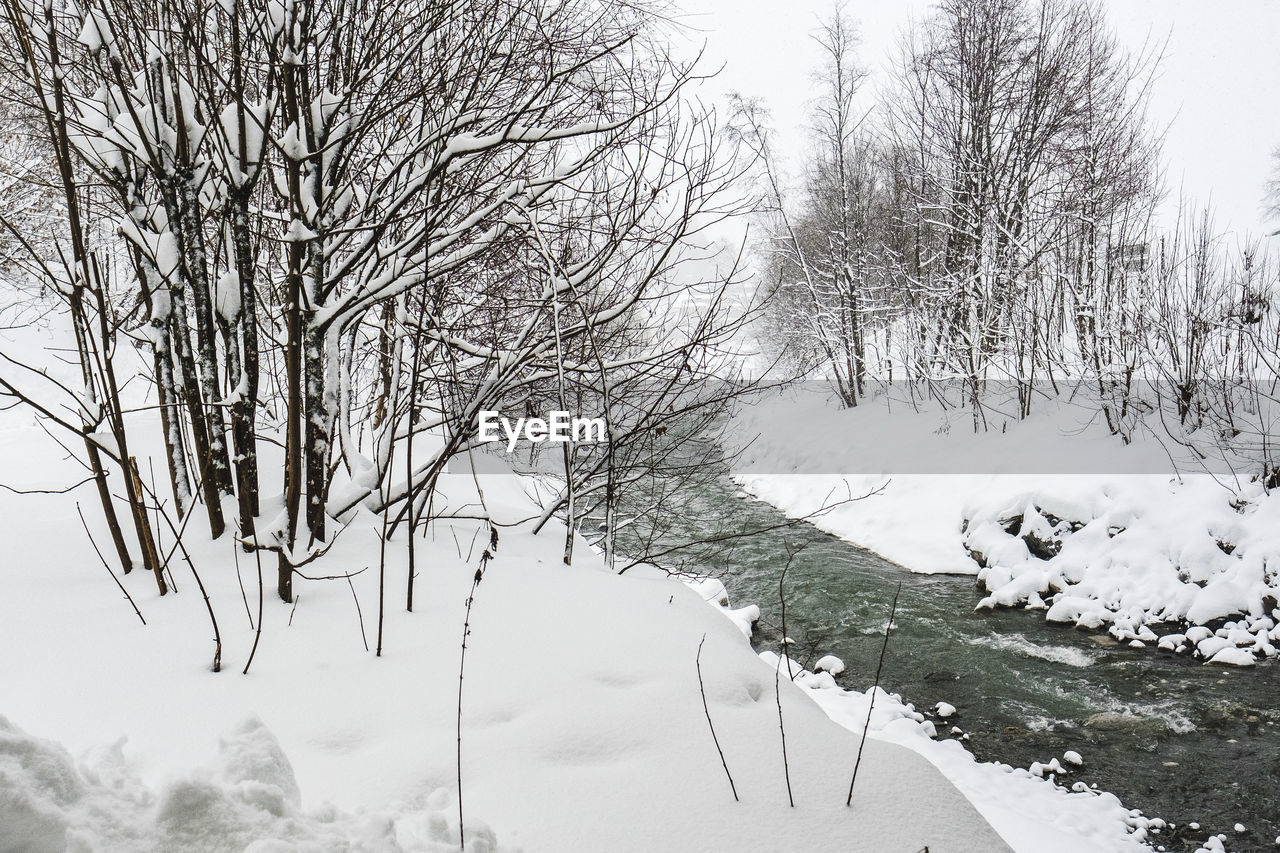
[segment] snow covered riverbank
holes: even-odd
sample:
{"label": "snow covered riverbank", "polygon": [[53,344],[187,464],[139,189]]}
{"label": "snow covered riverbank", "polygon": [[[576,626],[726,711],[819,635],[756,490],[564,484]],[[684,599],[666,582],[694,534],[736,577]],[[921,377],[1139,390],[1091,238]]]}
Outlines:
{"label": "snow covered riverbank", "polygon": [[[379,590],[376,527],[354,523],[326,557],[324,574],[358,572],[351,579],[299,581],[297,607],[282,604],[266,589],[261,643],[249,675],[240,675],[255,635],[258,587],[256,562],[227,543],[187,539],[220,623],[224,672],[208,672],[213,644],[207,612],[185,565],[174,572],[179,593],[161,598],[141,572],[122,578],[148,621],[143,627],[93,554],[67,496],[0,493],[0,533],[7,545],[0,613],[0,706],[7,717],[0,752],[0,850],[167,850],[179,838],[188,850],[443,850],[457,838],[457,686],[463,607],[487,533],[474,519],[440,522],[419,551],[418,607],[409,615],[399,601],[405,572],[400,553],[388,563],[383,657],[373,657]],[[930,740],[932,722],[888,694],[879,694],[852,808],[843,804],[870,696],[841,690],[829,673],[799,673],[780,684],[795,809],[788,807],[774,687],[777,658],[753,653],[743,631],[753,611],[724,620],[702,602],[722,592],[636,571],[618,578],[590,566],[560,566],[558,535],[534,537],[519,525],[499,528],[500,543],[476,594],[463,687],[462,781],[468,850],[840,850],[1023,851],[1137,851],[1153,825],[1106,794],[1067,791],[1024,771],[978,763],[957,743]],[[74,473],[35,427],[9,413],[0,432],[5,483],[27,489],[63,485]],[[482,477],[489,510],[500,524],[531,515],[519,478]],[[695,662],[704,635],[701,667],[709,710],[741,803],[735,802],[707,726]],[[443,490],[459,515],[474,514],[477,496],[469,478],[452,475]]]}
{"label": "snow covered riverbank", "polygon": [[[208,671],[214,642],[205,606],[186,566],[174,566],[177,593],[159,598],[153,581],[138,571],[123,579],[148,622],[142,626],[78,529],[73,500],[61,495],[18,495],[0,493],[0,533],[6,545],[0,615],[0,705],[7,719],[0,759],[0,850],[60,849],[74,835],[83,851],[171,850],[177,838],[186,850],[434,850],[456,838],[458,665],[465,602],[488,532],[474,519],[441,522],[421,545],[416,612],[403,610],[403,551],[388,563],[383,657],[375,658],[379,584],[376,525],[359,521],[341,535],[316,574],[360,572],[350,579],[299,581],[296,608],[265,597],[261,643],[248,676],[239,674],[253,644],[258,592],[257,565],[226,541],[187,540],[220,624],[223,673]],[[891,742],[869,744],[851,810],[843,804],[858,739],[784,680],[781,693],[796,808],[788,808],[780,758],[773,671],[753,653],[742,633],[685,586],[664,576],[610,575],[592,566],[560,566],[558,536],[534,536],[521,525],[503,528],[472,608],[462,704],[462,784],[469,850],[746,850],[827,849],[968,851],[1004,849],[1002,840],[965,798],[928,760]],[[4,481],[17,489],[65,485],[73,472],[35,427],[8,414],[0,434]],[[485,497],[495,520],[508,524],[531,514],[516,477],[485,477]],[[704,635],[701,665],[708,706],[742,803],[735,803],[708,730],[694,662]],[[468,478],[452,476],[443,490],[453,511],[474,515],[477,495]],[[57,739],[73,756],[92,752],[76,770],[67,754],[32,737]],[[126,736],[117,756],[93,758]]]}
{"label": "snow covered riverbank", "polygon": [[[817,526],[915,571],[974,573],[987,594],[978,606],[1043,609],[1048,620],[1108,631],[1118,640],[1192,654],[1220,664],[1247,665],[1276,655],[1280,640],[1280,534],[1280,501],[1254,484],[1208,474],[1070,473],[1079,464],[1091,471],[1158,471],[1165,448],[1150,440],[1126,448],[1070,405],[975,436],[965,413],[915,412],[903,406],[891,414],[879,402],[842,412],[811,388],[777,395],[744,412],[733,428],[748,446],[736,478],[747,491],[796,517],[848,496],[868,495],[812,519]],[[913,471],[955,471],[957,457],[966,473],[895,473],[893,465],[902,459],[878,449],[910,447]]]}
{"label": "snow covered riverbank", "polygon": [[[1137,851],[1150,849],[1145,842],[1156,842],[1166,822],[1127,808],[1113,795],[1072,777],[1083,762],[1078,754],[1070,751],[1060,758],[1047,758],[1043,767],[1020,768],[976,761],[959,739],[936,739],[938,726],[951,726],[956,708],[943,704],[926,715],[898,695],[874,687],[863,693],[841,688],[836,677],[845,667],[837,657],[819,658],[811,672],[793,661],[788,664],[775,652],[763,651],[759,657],[771,668],[784,674],[790,669],[795,682],[830,718],[851,731],[861,733],[868,724],[873,737],[899,744],[927,757],[954,784],[1016,851]],[[720,606],[726,616],[749,635],[744,618],[759,615],[755,606],[732,610],[723,586],[716,580],[694,584],[711,602]]]}

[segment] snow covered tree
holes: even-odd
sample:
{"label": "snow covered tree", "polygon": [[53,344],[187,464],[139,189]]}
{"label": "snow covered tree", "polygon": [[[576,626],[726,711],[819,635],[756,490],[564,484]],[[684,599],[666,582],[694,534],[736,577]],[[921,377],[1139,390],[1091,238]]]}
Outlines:
{"label": "snow covered tree", "polygon": [[[5,7],[9,33],[22,48],[21,78],[56,145],[66,193],[86,200],[92,220],[77,231],[94,242],[74,257],[127,259],[133,277],[125,301],[144,307],[172,486],[178,510],[187,513],[199,494],[215,538],[225,530],[224,499],[238,499],[237,533],[246,546],[279,552],[278,594],[290,601],[295,568],[325,549],[332,523],[363,505],[414,527],[449,459],[474,447],[478,412],[528,402],[558,374],[610,414],[623,383],[642,376],[669,390],[638,406],[654,410],[687,390],[734,325],[720,296],[733,273],[712,281],[684,272],[698,251],[696,237],[725,213],[725,189],[737,174],[710,117],[682,96],[696,71],[664,50],[657,15],[626,0],[469,0],[350,4],[327,0],[271,0],[264,5],[88,0],[78,9],[37,8],[12,0]],[[278,433],[285,452],[281,471],[262,471],[257,451],[260,436]],[[611,445],[606,466],[568,466],[586,481],[606,470],[611,504],[621,457]],[[264,481],[283,494],[277,510],[259,500]],[[427,431],[443,439],[434,445],[412,440]],[[660,428],[642,417],[638,429]]]}
{"label": "snow covered tree", "polygon": [[[899,107],[891,113],[896,142],[919,147],[917,161],[925,165],[916,202],[939,230],[940,251],[923,287],[940,297],[940,326],[954,356],[953,366],[970,384],[975,396],[989,366],[1011,375],[1032,377],[1037,366],[1045,370],[1044,340],[1013,339],[1043,330],[1039,319],[1054,301],[1057,275],[1076,275],[1096,261],[1097,247],[1122,241],[1125,224],[1142,226],[1155,196],[1156,163],[1144,111],[1153,58],[1125,56],[1109,31],[1099,7],[1074,0],[957,0],[947,3],[906,42],[898,76]],[[1065,265],[1051,263],[1066,234],[1087,241]]]}
{"label": "snow covered tree", "polygon": [[844,406],[855,406],[863,394],[868,372],[868,347],[883,325],[890,296],[884,249],[893,212],[885,209],[881,144],[867,125],[868,109],[859,107],[857,99],[866,73],[856,62],[857,26],[840,6],[820,26],[814,37],[821,50],[822,62],[813,74],[820,93],[810,107],[811,141],[805,160],[801,200],[790,204],[760,105],[739,98],[736,104],[740,129],[756,152],[765,175],[771,234],[766,259],[767,275],[775,284],[769,309],[769,333],[803,372],[816,368],[829,375]]}

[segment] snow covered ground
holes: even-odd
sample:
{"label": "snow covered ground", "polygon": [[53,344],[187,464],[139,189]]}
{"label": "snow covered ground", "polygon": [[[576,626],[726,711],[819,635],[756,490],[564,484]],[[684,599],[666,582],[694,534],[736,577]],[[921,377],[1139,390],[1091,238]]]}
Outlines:
{"label": "snow covered ground", "polygon": [[[211,597],[223,642],[223,672],[210,672],[213,638],[205,607],[186,565],[173,568],[178,592],[162,598],[141,571],[122,578],[148,622],[143,627],[95,555],[78,523],[73,495],[0,493],[0,589],[0,851],[291,851],[456,850],[458,668],[464,604],[488,531],[471,518],[438,523],[420,546],[416,612],[403,611],[403,550],[389,550],[383,656],[375,657],[379,587],[376,528],[363,516],[344,533],[313,574],[359,573],[350,580],[298,580],[295,608],[276,601],[266,563],[262,640],[248,676],[240,673],[253,642],[259,589],[256,562],[230,545],[191,534],[192,556]],[[775,691],[776,657],[754,654],[745,636],[755,609],[726,610],[716,582],[688,585],[655,573],[611,576],[585,557],[571,569],[559,564],[561,530],[535,537],[520,525],[505,528],[475,597],[463,687],[462,782],[468,850],[739,850],[998,851],[1137,851],[1155,824],[1079,783],[1073,793],[1025,770],[978,764],[957,742],[930,740],[933,723],[895,697],[879,693],[851,809],[844,802],[871,696],[841,690],[828,672],[779,680],[795,809],[788,806]],[[77,481],[79,472],[22,412],[0,413],[0,481],[17,489],[54,488]],[[516,476],[481,477],[489,509],[500,524],[528,517],[533,509]],[[446,511],[474,514],[478,497],[470,477],[449,475]],[[707,704],[741,803],[735,802],[706,722],[695,661],[704,635],[701,665]],[[80,496],[97,539],[106,542],[88,496]]]}
{"label": "snow covered ground", "polygon": [[[215,633],[189,566],[175,559],[170,569],[177,592],[162,598],[141,570],[121,578],[147,621],[143,626],[94,552],[76,514],[79,500],[100,547],[108,544],[91,492],[17,494],[11,490],[56,490],[81,480],[84,472],[19,408],[0,415],[0,606],[0,851],[431,851],[457,848],[458,828],[458,671],[465,605],[488,536],[475,477],[446,474],[436,511],[460,517],[436,522],[419,544],[415,613],[404,611],[405,555],[402,541],[387,550],[382,657],[376,657],[380,587],[378,524],[360,513],[323,558],[295,580],[296,605],[284,605],[274,595],[274,563],[242,554],[228,538],[210,543],[197,515],[185,540],[217,617],[223,672],[210,672]],[[462,792],[468,850],[738,850],[999,851],[1138,851],[1162,826],[1075,780],[1068,756],[1028,769],[977,763],[958,741],[931,739],[946,714],[919,712],[890,693],[876,692],[868,742],[850,809],[844,803],[873,694],[840,689],[835,658],[788,681],[772,653],[754,654],[747,639],[758,608],[732,607],[718,580],[684,583],[657,572],[604,573],[581,542],[575,567],[560,564],[563,528],[533,536],[521,521],[536,514],[530,480],[499,474],[478,477],[500,538],[472,606],[462,700]],[[138,454],[159,434],[153,410],[130,415]],[[740,802],[736,803],[706,720],[709,712]],[[248,675],[241,674],[257,632],[261,588],[261,640]],[[785,719],[788,765],[782,763],[778,703]],[[788,806],[786,770],[797,806]]]}
{"label": "snow covered ground", "polygon": [[1051,620],[1109,632],[1119,640],[1197,655],[1220,664],[1248,665],[1277,653],[1280,615],[1280,501],[1255,484],[1217,473],[1172,474],[1167,447],[1146,434],[1127,447],[1109,435],[1088,408],[1044,403],[1027,422],[1005,419],[975,436],[968,411],[916,410],[900,403],[891,411],[879,399],[853,410],[839,411],[824,394],[810,386],[781,392],[746,410],[732,427],[746,448],[736,476],[746,490],[797,517],[848,497],[869,496],[839,505],[814,519],[815,525],[915,571],[975,573],[988,594],[979,607],[1037,607]]}

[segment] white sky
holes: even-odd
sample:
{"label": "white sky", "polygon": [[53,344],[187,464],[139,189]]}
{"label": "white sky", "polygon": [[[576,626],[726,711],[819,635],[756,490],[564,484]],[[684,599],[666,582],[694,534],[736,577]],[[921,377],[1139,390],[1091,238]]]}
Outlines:
{"label": "white sky", "polygon": [[[1170,124],[1164,152],[1171,195],[1183,194],[1199,203],[1212,198],[1219,228],[1260,237],[1280,225],[1263,221],[1261,206],[1263,184],[1271,172],[1271,151],[1280,145],[1280,3],[1275,0],[1106,0],[1109,18],[1124,43],[1135,52],[1148,42],[1169,39],[1161,75],[1155,85],[1151,116],[1157,124]],[[797,157],[807,139],[804,127],[805,102],[812,97],[811,71],[818,59],[811,36],[820,17],[830,14],[831,0],[674,0],[687,13],[682,21],[706,39],[708,67],[725,66],[719,78],[706,87],[709,101],[731,90],[763,98],[772,111],[779,147],[791,158]],[[880,78],[905,22],[926,15],[931,0],[849,0],[845,9],[859,24],[861,35],[860,62]]]}

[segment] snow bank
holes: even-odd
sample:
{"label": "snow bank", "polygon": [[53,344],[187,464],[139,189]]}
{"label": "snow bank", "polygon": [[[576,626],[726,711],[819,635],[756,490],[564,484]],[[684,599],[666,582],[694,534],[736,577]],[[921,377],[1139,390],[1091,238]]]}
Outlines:
{"label": "snow bank", "polygon": [[[1164,821],[1125,807],[1115,795],[1098,791],[1080,781],[1067,785],[1066,777],[1084,762],[1076,752],[1065,753],[1066,767],[1057,759],[1022,770],[1005,764],[979,762],[957,739],[938,740],[935,724],[899,695],[876,687],[860,692],[842,689],[830,671],[808,671],[792,660],[785,667],[781,656],[770,650],[758,654],[771,671],[782,673],[784,686],[788,669],[794,682],[832,720],[860,736],[865,730],[873,740],[898,744],[926,758],[949,780],[1015,850],[1025,853],[1077,853],[1088,850],[1112,853],[1139,853],[1150,850],[1145,841],[1151,828],[1164,827]],[[954,707],[941,702],[934,712],[941,722],[955,713]],[[732,612],[726,598],[707,601],[729,616]],[[866,788],[861,781],[855,787],[855,802]]]}

